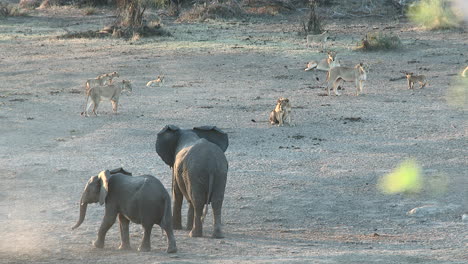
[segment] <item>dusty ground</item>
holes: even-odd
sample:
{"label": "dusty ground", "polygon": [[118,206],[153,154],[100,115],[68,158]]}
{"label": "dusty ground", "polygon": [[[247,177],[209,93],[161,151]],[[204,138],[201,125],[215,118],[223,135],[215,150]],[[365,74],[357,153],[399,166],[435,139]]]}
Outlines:
{"label": "dusty ground", "polygon": [[[342,97],[327,97],[314,79],[314,73],[303,72],[307,60],[324,57],[314,49],[305,50],[304,39],[296,34],[298,27],[294,16],[233,22],[210,22],[202,24],[181,24],[163,21],[174,37],[150,38],[135,42],[111,39],[82,39],[56,40],[55,36],[71,31],[97,29],[112,21],[111,13],[101,12],[92,16],[83,16],[81,10],[65,8],[34,12],[30,17],[11,18],[0,21],[0,227],[0,263],[278,263],[467,263],[467,226],[461,222],[461,215],[467,211],[467,144],[466,109],[450,107],[446,99],[456,76],[467,63],[468,35],[459,31],[426,32],[406,22],[366,19],[329,21],[327,27],[337,37],[332,47],[338,51],[345,65],[361,61],[370,66],[366,86],[361,97],[353,96],[353,84],[346,84]],[[137,175],[150,173],[158,177],[170,191],[170,170],[155,153],[154,146],[157,132],[167,123],[186,128],[208,124],[217,125],[229,134],[230,144],[226,154],[230,164],[223,214],[226,238],[221,240],[210,239],[211,221],[205,222],[205,238],[193,239],[188,237],[188,231],[176,231],[179,253],[165,254],[166,243],[157,226],[153,232],[151,252],[118,251],[119,233],[116,225],[109,231],[104,251],[92,247],[103,212],[102,206],[90,206],[84,224],[73,232],[70,228],[78,218],[78,201],[87,179],[101,170],[121,166]],[[97,75],[115,70],[134,83],[134,93],[129,96],[122,96],[119,115],[110,114],[110,102],[101,103],[101,116],[85,118],[80,115],[84,101],[84,81]],[[422,193],[409,195],[384,195],[377,189],[377,180],[408,158],[415,158],[423,169],[425,184]],[[403,40],[404,49],[392,52],[361,53],[349,50],[365,31],[394,32]],[[293,105],[293,127],[272,127],[265,121],[279,96],[289,97]],[[428,75],[430,85],[422,90],[406,91],[406,80],[389,81],[402,76],[400,69]],[[424,205],[437,205],[440,213],[420,217],[406,216],[407,210]],[[158,74],[166,74],[165,87],[149,88],[144,85]],[[141,240],[141,227],[132,225],[131,243],[135,249]]]}

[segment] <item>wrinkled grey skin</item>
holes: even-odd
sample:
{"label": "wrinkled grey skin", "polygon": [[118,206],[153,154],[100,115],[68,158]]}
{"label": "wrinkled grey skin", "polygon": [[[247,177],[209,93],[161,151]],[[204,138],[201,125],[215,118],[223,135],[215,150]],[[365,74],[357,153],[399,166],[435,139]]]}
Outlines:
{"label": "wrinkled grey skin", "polygon": [[166,125],[158,134],[156,144],[156,151],[163,161],[172,168],[173,176],[173,223],[175,229],[182,229],[181,218],[181,208],[184,196],[188,203],[189,207],[187,221],[187,229],[191,230],[190,237],[201,237],[203,233],[202,230],[202,220],[203,209],[206,204],[205,215],[208,209],[208,204],[211,203],[213,211],[214,225],[213,238],[223,238],[221,218],[221,211],[225,190],[227,178],[228,164],[224,152],[228,146],[228,137],[226,133],[214,126],[210,126],[196,127],[192,129],[181,129],[173,125]]}
{"label": "wrinkled grey skin", "polygon": [[119,249],[130,249],[129,234],[129,221],[142,225],[144,229],[144,236],[138,251],[150,251],[150,237],[153,225],[157,223],[167,234],[168,247],[167,252],[172,253],[177,252],[176,242],[173,233],[171,214],[171,202],[169,194],[160,181],[151,175],[145,175],[132,178],[131,174],[120,168],[110,171],[107,170],[102,172],[97,176],[91,177],[86,186],[81,197],[80,208],[80,216],[78,222],[72,229],[78,228],[84,220],[87,208],[87,204],[99,202],[101,205],[105,202],[105,214],[99,230],[97,240],[93,243],[96,248],[103,248],[106,233],[114,223],[118,215],[120,224],[121,242]]}

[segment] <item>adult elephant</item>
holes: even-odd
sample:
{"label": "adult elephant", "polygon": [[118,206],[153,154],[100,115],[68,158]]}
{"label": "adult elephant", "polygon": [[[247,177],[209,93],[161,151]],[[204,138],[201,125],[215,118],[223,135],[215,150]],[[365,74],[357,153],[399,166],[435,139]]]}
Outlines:
{"label": "adult elephant", "polygon": [[202,228],[202,220],[203,209],[206,204],[204,216],[208,209],[208,205],[210,202],[213,210],[214,225],[213,238],[223,238],[221,219],[221,210],[223,202],[227,177],[228,163],[224,153],[228,146],[228,135],[215,126],[209,126],[195,127],[192,129],[182,129],[173,125],[167,125],[157,134],[156,149],[158,154],[164,162],[172,168],[173,220],[174,229],[182,229],[181,218],[181,208],[184,196],[189,205],[187,220],[187,229],[191,230],[190,237],[201,237],[203,233]]}

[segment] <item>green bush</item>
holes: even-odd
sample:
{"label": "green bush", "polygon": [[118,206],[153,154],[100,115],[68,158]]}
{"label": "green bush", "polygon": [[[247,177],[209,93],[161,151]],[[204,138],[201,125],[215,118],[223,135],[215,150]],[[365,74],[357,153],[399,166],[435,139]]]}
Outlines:
{"label": "green bush", "polygon": [[459,26],[461,21],[454,13],[450,6],[450,2],[446,0],[420,0],[420,1],[409,7],[407,15],[412,21],[429,29],[447,29],[454,28]]}
{"label": "green bush", "polygon": [[373,34],[367,34],[365,38],[366,39],[363,39],[358,47],[359,50],[365,50],[369,51],[380,50],[388,50],[397,49],[401,47],[401,42],[399,37],[391,34],[375,33],[371,33]]}

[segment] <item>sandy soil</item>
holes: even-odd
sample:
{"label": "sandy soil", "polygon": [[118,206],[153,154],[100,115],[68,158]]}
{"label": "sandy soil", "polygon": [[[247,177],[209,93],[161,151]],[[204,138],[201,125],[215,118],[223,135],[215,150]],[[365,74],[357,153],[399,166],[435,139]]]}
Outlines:
{"label": "sandy soil", "polygon": [[[328,97],[315,79],[315,74],[303,71],[306,61],[324,57],[314,49],[305,49],[305,39],[297,35],[298,25],[296,15],[231,22],[210,22],[202,24],[178,24],[168,20],[163,22],[174,37],[144,39],[136,42],[112,39],[79,39],[59,40],[54,37],[69,32],[100,28],[114,19],[109,12],[99,11],[97,15],[83,16],[83,10],[62,8],[33,12],[31,17],[10,18],[0,21],[0,180],[0,263],[366,263],[467,263],[467,227],[460,218],[467,209],[467,143],[466,109],[449,106],[447,98],[458,73],[467,65],[468,35],[460,31],[422,31],[410,23],[370,19],[330,20],[327,27],[336,38],[330,45],[339,52],[343,64],[351,65],[361,61],[370,66],[363,95],[353,96],[353,84],[346,84],[341,97]],[[175,231],[179,250],[178,254],[165,254],[166,243],[157,226],[153,232],[151,252],[118,251],[119,235],[117,224],[108,232],[105,249],[97,250],[92,247],[104,210],[97,205],[90,206],[84,224],[73,232],[71,228],[78,218],[78,201],[87,179],[102,170],[122,166],[136,175],[149,173],[158,177],[170,191],[170,170],[155,153],[154,146],[157,132],[167,123],[186,128],[208,124],[217,125],[229,134],[230,145],[226,153],[230,166],[223,213],[226,238],[219,240],[210,239],[211,221],[205,222],[205,238],[188,238],[188,231]],[[110,102],[101,103],[101,116],[86,118],[80,116],[84,102],[83,85],[86,79],[111,71],[118,71],[122,78],[133,80],[134,94],[121,97],[119,115],[111,114]],[[414,158],[423,168],[425,186],[419,194],[384,195],[377,188],[377,180],[408,158]],[[367,31],[379,31],[396,33],[402,40],[405,47],[397,51],[366,53],[349,50]],[[267,122],[268,114],[279,96],[289,97],[293,105],[293,127],[272,127]],[[428,75],[429,85],[425,89],[406,90],[406,80],[389,81],[402,76],[401,69]],[[412,217],[405,215],[410,209],[426,205],[435,205],[439,210],[434,214]],[[149,88],[144,84],[160,74],[166,74],[165,87]],[[135,249],[141,240],[142,228],[133,224],[131,231],[131,243]]]}

